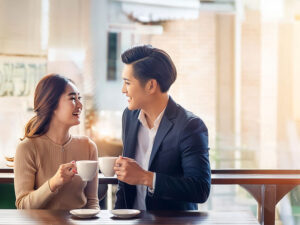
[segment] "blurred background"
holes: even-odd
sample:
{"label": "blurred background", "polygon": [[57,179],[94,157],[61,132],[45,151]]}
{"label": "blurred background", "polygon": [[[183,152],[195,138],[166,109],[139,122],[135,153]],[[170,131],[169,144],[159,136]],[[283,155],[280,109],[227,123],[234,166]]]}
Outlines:
{"label": "blurred background", "polygon": [[[45,74],[58,73],[74,80],[82,94],[84,107],[81,124],[72,130],[73,134],[89,135],[97,144],[100,156],[107,155],[118,155],[122,153],[121,132],[121,116],[127,102],[121,91],[122,83],[121,72],[123,67],[119,55],[125,50],[137,44],[150,44],[168,52],[177,67],[178,79],[168,92],[177,102],[203,119],[209,130],[211,169],[239,168],[292,169],[299,169],[300,129],[300,41],[300,0],[108,0],[0,0],[0,161],[5,161],[5,157],[13,157],[20,137],[22,137],[25,123],[33,116],[33,95],[36,84]],[[203,209],[246,208],[256,213],[256,203],[247,192],[237,186],[214,186],[209,201],[199,207]],[[276,224],[300,224],[300,194],[297,188],[279,203]]]}

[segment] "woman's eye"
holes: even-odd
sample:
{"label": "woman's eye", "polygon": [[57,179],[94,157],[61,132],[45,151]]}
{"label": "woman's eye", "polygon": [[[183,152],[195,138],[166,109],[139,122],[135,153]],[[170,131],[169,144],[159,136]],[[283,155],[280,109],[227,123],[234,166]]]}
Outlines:
{"label": "woman's eye", "polygon": [[78,100],[81,100],[83,98],[80,96],[79,95]]}

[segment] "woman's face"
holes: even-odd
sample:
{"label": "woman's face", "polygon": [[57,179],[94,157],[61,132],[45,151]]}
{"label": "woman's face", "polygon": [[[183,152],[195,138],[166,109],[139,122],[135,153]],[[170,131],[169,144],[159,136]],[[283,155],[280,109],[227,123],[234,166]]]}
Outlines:
{"label": "woman's face", "polygon": [[56,110],[54,112],[52,119],[69,127],[80,124],[80,116],[82,108],[81,97],[79,92],[77,88],[73,83],[69,82],[66,87],[65,91],[61,96],[59,100],[58,106]]}

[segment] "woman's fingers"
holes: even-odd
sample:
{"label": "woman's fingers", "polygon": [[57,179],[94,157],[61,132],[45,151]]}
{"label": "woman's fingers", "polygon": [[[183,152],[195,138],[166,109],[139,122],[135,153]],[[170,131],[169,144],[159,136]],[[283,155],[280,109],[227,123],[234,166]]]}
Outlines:
{"label": "woman's fingers", "polygon": [[76,169],[76,165],[73,163],[65,163],[67,164],[63,164],[61,167],[63,176],[64,175],[73,177],[76,172],[77,172]]}
{"label": "woman's fingers", "polygon": [[75,168],[72,169],[72,171],[74,174],[78,174],[77,173],[76,160],[75,162],[74,160],[70,162],[74,165],[75,165]]}

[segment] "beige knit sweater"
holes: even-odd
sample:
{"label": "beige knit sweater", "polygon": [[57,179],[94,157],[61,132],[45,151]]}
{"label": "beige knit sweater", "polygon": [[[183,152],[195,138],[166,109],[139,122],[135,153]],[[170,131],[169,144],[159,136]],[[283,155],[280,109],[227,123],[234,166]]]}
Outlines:
{"label": "beige knit sweater", "polygon": [[48,181],[57,171],[60,165],[70,162],[73,160],[98,160],[98,154],[96,145],[89,138],[81,136],[73,136],[65,145],[59,145],[50,140],[47,136],[43,136],[34,138],[26,139],[20,143],[16,151],[14,172],[15,176],[14,182],[16,197],[16,207],[19,209],[65,209],[88,208],[99,208],[98,193],[98,175],[91,182],[85,182],[77,175],[74,176],[71,182],[64,185],[57,192],[51,192]]}

